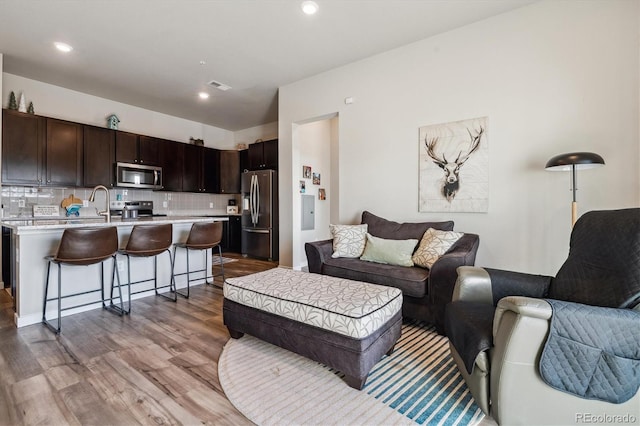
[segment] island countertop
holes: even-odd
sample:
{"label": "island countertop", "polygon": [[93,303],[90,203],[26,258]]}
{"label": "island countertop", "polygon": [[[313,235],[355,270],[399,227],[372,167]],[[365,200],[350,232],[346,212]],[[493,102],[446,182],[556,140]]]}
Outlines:
{"label": "island countertop", "polygon": [[[124,248],[134,226],[148,224],[165,224],[169,223],[173,225],[172,238],[173,243],[185,241],[194,222],[228,221],[228,217],[176,216],[158,216],[124,220],[114,217],[109,224],[103,217],[65,219],[61,218],[24,218],[27,220],[13,220],[17,218],[6,218],[1,221],[2,225],[11,229],[11,238],[12,293],[15,305],[15,322],[18,327],[39,323],[43,316],[44,284],[47,273],[47,262],[44,257],[55,253],[64,229],[82,227],[103,227],[116,226],[118,233],[119,246]],[[81,289],[95,287],[99,288],[100,264],[78,268],[65,268],[63,294],[72,294]],[[158,285],[168,285],[171,280],[171,260],[173,260],[176,274],[175,284],[178,289],[186,287],[186,253],[176,253],[176,259],[172,259],[171,253],[162,255],[167,257],[158,263]],[[154,277],[155,262],[149,259],[133,257],[130,263],[131,281],[145,280]],[[104,274],[106,283],[110,286],[111,276],[110,272],[115,261],[121,278],[125,284],[129,271],[125,259],[120,255],[112,260],[107,260]],[[192,256],[190,262],[193,271],[204,271],[206,265],[211,265],[211,250],[207,250],[200,256]],[[102,307],[101,299],[86,299],[87,305],[65,312],[62,316]],[[136,287],[139,291],[133,299],[154,295],[153,282],[140,284]],[[56,289],[56,274],[52,274],[51,288]],[[200,281],[191,285],[205,283],[203,277]],[[191,278],[200,278],[196,274]]]}
{"label": "island countertop", "polygon": [[227,221],[229,217],[221,216],[212,217],[194,216],[155,216],[153,217],[141,217],[134,219],[122,219],[118,217],[112,217],[110,223],[101,217],[69,218],[16,218],[4,219],[1,221],[2,225],[11,228],[16,234],[20,234],[79,227],[104,227],[108,226],[125,227],[131,227],[135,225],[154,224],[164,224],[168,223],[175,224],[200,222],[223,221]]}

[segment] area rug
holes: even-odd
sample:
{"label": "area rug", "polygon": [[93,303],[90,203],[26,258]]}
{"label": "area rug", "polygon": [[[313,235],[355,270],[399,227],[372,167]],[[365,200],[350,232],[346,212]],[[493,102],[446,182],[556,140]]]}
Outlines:
{"label": "area rug", "polygon": [[224,257],[221,257],[217,255],[213,255],[212,258],[212,265],[219,265],[221,262],[222,260],[222,264],[231,263],[231,262],[235,262],[238,260],[236,259]]}
{"label": "area rug", "polygon": [[233,405],[250,420],[259,425],[324,425],[328,424],[351,425],[425,424],[430,425],[476,425],[485,417],[474,401],[450,354],[446,337],[440,336],[430,327],[418,322],[403,323],[402,335],[393,354],[382,359],[372,370],[362,391],[358,391],[347,386],[339,373],[321,364],[247,335],[239,339],[232,339],[225,345],[219,361],[219,378],[224,392]]}

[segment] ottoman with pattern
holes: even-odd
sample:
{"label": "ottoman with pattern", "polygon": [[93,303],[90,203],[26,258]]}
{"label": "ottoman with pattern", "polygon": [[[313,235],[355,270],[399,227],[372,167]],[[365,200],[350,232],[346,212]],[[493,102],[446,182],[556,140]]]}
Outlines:
{"label": "ottoman with pattern", "polygon": [[270,270],[242,277],[226,279],[224,286],[223,318],[232,338],[241,338],[245,333],[327,365],[343,373],[348,386],[361,390],[371,369],[385,354],[390,354],[401,333],[401,318],[402,292],[396,288],[316,274],[295,271],[282,268],[276,268]]}

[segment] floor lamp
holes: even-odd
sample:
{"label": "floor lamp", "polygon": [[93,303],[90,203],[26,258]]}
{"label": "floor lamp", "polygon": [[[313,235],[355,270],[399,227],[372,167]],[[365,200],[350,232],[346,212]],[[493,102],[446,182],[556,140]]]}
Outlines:
{"label": "floor lamp", "polygon": [[572,228],[577,219],[577,203],[576,199],[577,181],[577,170],[598,167],[604,165],[605,163],[602,157],[597,154],[589,152],[576,152],[572,153],[569,153],[557,155],[551,158],[546,164],[545,169],[551,171],[572,171],[572,190],[573,194],[572,209]]}

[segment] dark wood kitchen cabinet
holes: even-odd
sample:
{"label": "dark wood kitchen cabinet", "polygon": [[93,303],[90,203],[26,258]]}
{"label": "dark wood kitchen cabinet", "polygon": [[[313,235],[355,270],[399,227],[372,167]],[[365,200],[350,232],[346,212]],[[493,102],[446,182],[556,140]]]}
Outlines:
{"label": "dark wood kitchen cabinet", "polygon": [[227,248],[228,246],[228,251],[236,253],[242,253],[241,244],[241,216],[237,215],[238,216],[229,216],[228,225],[228,241]]}
{"label": "dark wood kitchen cabinet", "polygon": [[82,186],[83,170],[83,126],[78,123],[71,122],[47,118],[46,145],[46,185],[59,186],[69,186],[71,187]]}
{"label": "dark wood kitchen cabinet", "polygon": [[201,170],[202,172],[202,180],[203,192],[208,193],[219,193],[220,183],[220,170],[219,166],[220,158],[220,150],[211,148],[203,148],[203,161]]}
{"label": "dark wood kitchen cabinet", "polygon": [[2,147],[2,182],[6,184],[29,185],[42,185],[44,167],[45,145],[46,119],[42,117],[10,110],[3,110]]}
{"label": "dark wood kitchen cabinet", "polygon": [[190,144],[185,144],[184,148],[183,167],[182,192],[202,192],[203,185],[202,180],[203,159],[202,159],[204,147]]}
{"label": "dark wood kitchen cabinet", "polygon": [[183,187],[183,192],[216,193],[220,193],[220,150],[187,144],[185,147],[184,164]]}
{"label": "dark wood kitchen cabinet", "polygon": [[223,221],[223,234],[221,244],[222,251],[225,252],[241,253],[241,216],[228,216],[228,221]]}
{"label": "dark wood kitchen cabinet", "polygon": [[219,165],[219,188],[218,192],[222,194],[236,194],[240,193],[240,155],[238,151],[234,150],[220,150]]}
{"label": "dark wood kitchen cabinet", "polygon": [[116,162],[143,164],[156,166],[160,165],[160,156],[158,143],[159,139],[147,136],[118,131],[116,134]]}
{"label": "dark wood kitchen cabinet", "polygon": [[163,191],[183,191],[184,157],[186,144],[169,140],[157,139],[156,143],[159,154],[159,164],[162,168]]}
{"label": "dark wood kitchen cabinet", "polygon": [[109,188],[114,187],[115,161],[115,142],[116,131],[109,129],[85,125],[84,128],[84,187],[93,187],[99,185],[103,185]]}
{"label": "dark wood kitchen cabinet", "polygon": [[4,110],[3,114],[2,181],[7,184],[65,186],[73,187],[82,185],[83,171],[83,128],[81,124],[54,119],[41,117],[13,111]]}
{"label": "dark wood kitchen cabinet", "polygon": [[255,170],[270,169],[277,170],[278,166],[278,139],[256,142],[248,146],[248,161],[250,170]]}
{"label": "dark wood kitchen cabinet", "polygon": [[183,185],[183,191],[187,192],[214,193],[217,182],[215,176],[216,171],[214,163],[217,162],[217,150],[189,144],[185,146]]}

